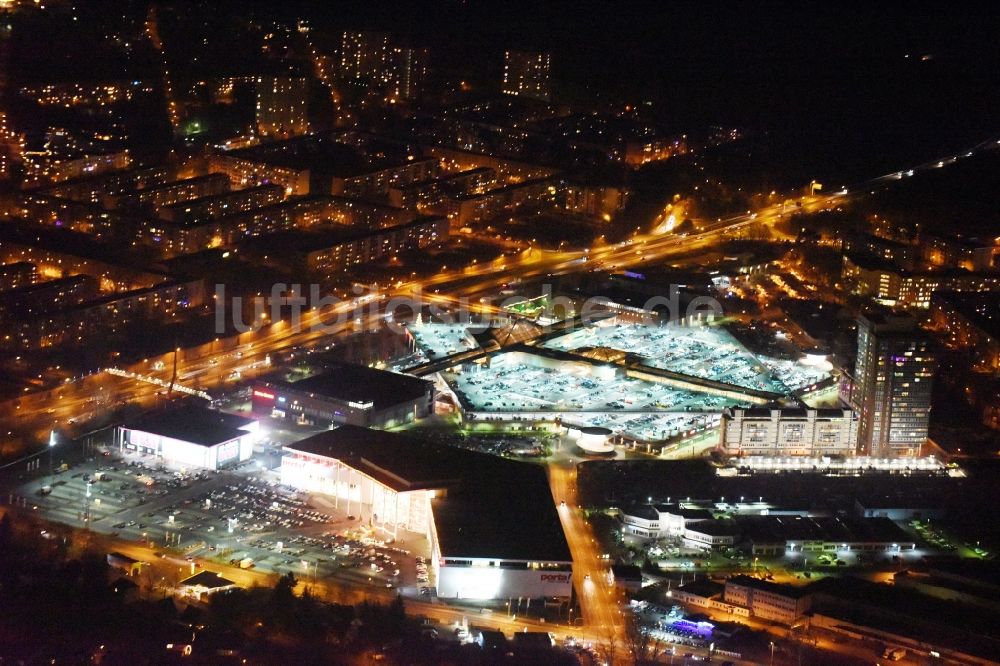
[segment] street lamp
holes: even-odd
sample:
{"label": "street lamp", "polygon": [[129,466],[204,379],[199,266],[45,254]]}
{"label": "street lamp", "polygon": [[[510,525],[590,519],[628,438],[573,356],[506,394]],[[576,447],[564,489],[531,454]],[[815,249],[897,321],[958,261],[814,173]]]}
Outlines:
{"label": "street lamp", "polygon": [[773,666],[774,658],[774,653],[775,645],[774,641],[770,641],[770,666]]}
{"label": "street lamp", "polygon": [[49,448],[49,481],[51,486],[53,474],[53,461],[54,449],[56,445],[56,437],[53,429],[50,433],[48,448]]}

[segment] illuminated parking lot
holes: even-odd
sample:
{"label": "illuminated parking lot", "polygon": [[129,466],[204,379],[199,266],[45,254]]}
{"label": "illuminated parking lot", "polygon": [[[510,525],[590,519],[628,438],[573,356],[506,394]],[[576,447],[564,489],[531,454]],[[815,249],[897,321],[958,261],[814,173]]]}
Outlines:
{"label": "illuminated parking lot", "polygon": [[[807,359],[792,361],[751,354],[731,333],[720,327],[648,326],[609,319],[547,340],[538,349],[588,356],[586,361],[546,359],[527,350],[494,353],[487,362],[465,363],[442,374],[471,421],[560,421],[571,426],[607,428],[617,435],[650,443],[690,435],[718,425],[723,408],[751,405],[752,400],[672,385],[625,375],[623,369],[601,361],[618,353],[632,354],[644,365],[701,379],[785,395],[813,388],[831,378],[829,363]],[[477,347],[467,325],[418,322],[410,327],[416,353],[407,358],[407,365],[445,358]],[[612,350],[606,357],[601,350]]]}
{"label": "illuminated parking lot", "polygon": [[646,365],[696,377],[718,381],[746,388],[762,390],[785,394],[812,385],[830,377],[828,367],[807,365],[803,362],[786,361],[752,354],[731,334],[723,328],[714,326],[688,327],[674,325],[650,326],[628,323],[615,323],[610,320],[580,329],[546,342],[543,347],[568,352],[603,347],[639,356]]}
{"label": "illuminated parking lot", "polygon": [[516,418],[526,420],[551,420],[557,417],[573,425],[606,427],[617,433],[643,440],[661,440],[694,429],[716,425],[720,410],[741,403],[719,396],[678,389],[663,384],[601,372],[585,373],[577,366],[566,367],[566,371],[519,362],[525,357],[520,353],[501,354],[492,357],[489,367],[474,365],[468,370],[444,375],[473,419]]}

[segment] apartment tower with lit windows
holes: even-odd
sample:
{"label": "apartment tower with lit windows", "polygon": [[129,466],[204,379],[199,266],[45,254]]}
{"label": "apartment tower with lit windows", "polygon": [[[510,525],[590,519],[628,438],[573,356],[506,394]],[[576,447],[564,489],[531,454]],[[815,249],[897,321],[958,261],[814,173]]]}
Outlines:
{"label": "apartment tower with lit windows", "polygon": [[929,337],[920,331],[913,316],[896,314],[866,314],[858,319],[858,351],[851,399],[859,413],[858,444],[860,454],[878,457],[918,456],[927,440],[932,385],[936,362]]}

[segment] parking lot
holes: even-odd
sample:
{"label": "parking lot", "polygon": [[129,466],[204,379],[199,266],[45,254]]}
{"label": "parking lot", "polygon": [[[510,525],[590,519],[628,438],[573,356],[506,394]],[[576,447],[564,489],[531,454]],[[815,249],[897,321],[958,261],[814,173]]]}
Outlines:
{"label": "parking lot", "polygon": [[409,365],[416,365],[423,362],[443,357],[472,348],[475,344],[466,324],[424,323],[414,323],[408,327],[414,338],[417,350],[417,355],[411,359]]}
{"label": "parking lot", "polygon": [[577,374],[518,362],[519,355],[499,354],[493,357],[489,368],[445,375],[466,410],[480,417],[493,415],[542,420],[560,417],[568,423],[584,426],[600,426],[642,440],[660,440],[715,424],[723,407],[741,404],[736,401],[718,396],[677,389],[663,384],[625,377]]}
{"label": "parking lot", "polygon": [[3,498],[10,503],[39,513],[41,517],[79,528],[83,527],[153,548],[153,556],[174,556],[187,558],[193,569],[213,562],[278,573],[292,572],[300,579],[396,589],[410,595],[429,594],[432,582],[422,559],[428,555],[426,538],[411,534],[389,544],[382,533],[337,509],[322,496],[309,496],[278,485],[278,475],[253,460],[236,469],[219,472],[183,471],[165,466],[151,457],[132,454],[122,457],[111,451],[62,471],[58,466],[50,477],[45,469],[33,478],[24,480]]}
{"label": "parking lot", "polygon": [[645,326],[637,324],[609,324],[592,325],[548,341],[542,346],[568,352],[589,347],[605,347],[642,356],[647,365],[697,377],[715,380],[743,387],[784,393],[814,384],[828,377],[829,373],[822,369],[797,362],[754,356],[731,334],[722,327]]}

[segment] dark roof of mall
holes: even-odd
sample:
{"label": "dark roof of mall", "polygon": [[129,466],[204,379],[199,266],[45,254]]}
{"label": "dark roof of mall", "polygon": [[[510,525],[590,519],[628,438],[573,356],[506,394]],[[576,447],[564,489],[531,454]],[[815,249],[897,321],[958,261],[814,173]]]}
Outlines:
{"label": "dark roof of mall", "polygon": [[488,558],[518,560],[570,562],[571,558],[544,468],[400,434],[345,425],[334,430],[322,432],[284,448],[292,454],[298,451],[337,459],[399,492],[433,488],[447,489],[445,495],[431,501],[442,556],[453,558]]}
{"label": "dark roof of mall", "polygon": [[325,372],[295,381],[287,381],[279,375],[267,376],[260,381],[276,387],[282,387],[299,392],[311,393],[342,401],[351,401],[364,403],[371,402],[377,411],[425,396],[432,387],[431,381],[389,371],[370,368],[360,365],[343,363],[329,365]]}
{"label": "dark roof of mall", "polygon": [[254,420],[237,415],[225,413],[189,403],[179,407],[172,408],[165,411],[156,411],[148,412],[136,419],[125,423],[122,427],[131,430],[138,430],[204,446],[213,446],[236,438],[246,434],[245,427],[252,424]]}

